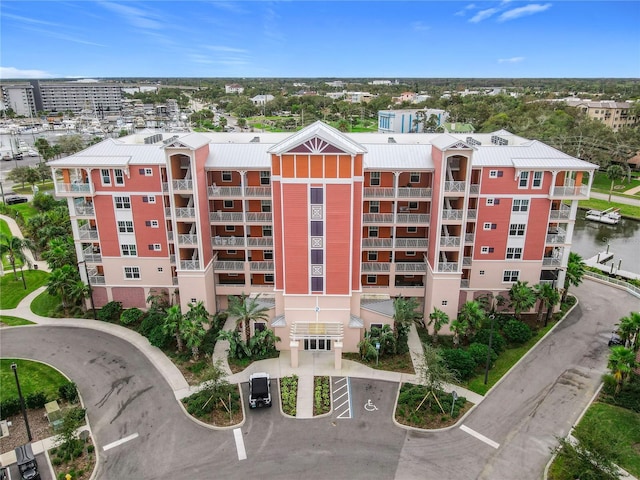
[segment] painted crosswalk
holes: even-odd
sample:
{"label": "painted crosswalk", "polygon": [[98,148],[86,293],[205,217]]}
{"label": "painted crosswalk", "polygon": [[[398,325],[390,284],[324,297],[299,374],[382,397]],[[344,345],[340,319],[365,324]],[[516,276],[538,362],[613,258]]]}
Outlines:
{"label": "painted crosswalk", "polygon": [[348,377],[333,377],[332,388],[333,409],[337,419],[352,419],[352,410],[351,387],[350,382]]}

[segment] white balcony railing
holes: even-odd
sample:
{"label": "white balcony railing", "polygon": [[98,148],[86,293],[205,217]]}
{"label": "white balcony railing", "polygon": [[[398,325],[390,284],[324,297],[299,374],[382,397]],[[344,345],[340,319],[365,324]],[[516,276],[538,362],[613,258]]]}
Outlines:
{"label": "white balcony railing", "polygon": [[465,233],[465,243],[474,243],[474,233]]}
{"label": "white balcony railing", "polygon": [[475,209],[468,209],[467,214],[467,219],[470,220],[475,220],[477,216],[477,210]]}
{"label": "white balcony railing", "polygon": [[460,209],[444,209],[442,212],[442,219],[445,220],[462,220],[464,211]]}
{"label": "white balcony railing", "polygon": [[471,266],[472,262],[472,257],[468,256],[464,257],[463,256],[463,260],[462,265],[465,266]]}
{"label": "white balcony railing", "polygon": [[197,245],[198,243],[198,235],[194,234],[179,234],[178,237],[178,243],[182,245]]}
{"label": "white balcony railing", "polygon": [[363,238],[362,243],[363,248],[391,248],[393,245],[393,239],[389,238]]}
{"label": "white balcony railing", "polygon": [[430,220],[430,214],[409,214],[403,213],[397,215],[397,223],[408,224],[428,224]]}
{"label": "white balcony railing", "polygon": [[230,246],[237,247],[237,246],[244,247],[244,238],[242,237],[229,236],[227,237],[216,236],[211,239],[211,243],[213,247],[220,246]]}
{"label": "white balcony railing", "polygon": [[174,239],[174,235],[173,231],[167,231],[167,237],[169,241],[173,241]]}
{"label": "white balcony railing", "polygon": [[177,219],[178,218],[195,218],[196,214],[195,208],[183,207],[175,209]]}
{"label": "white balcony railing", "polygon": [[463,181],[445,181],[445,192],[464,192],[465,190],[466,183]]}
{"label": "white balcony railing", "polygon": [[443,247],[456,247],[460,246],[461,238],[462,237],[454,236],[451,236],[447,237],[441,237],[440,240],[440,246]]}
{"label": "white balcony railing", "polygon": [[183,191],[189,191],[193,190],[193,181],[191,180],[186,180],[182,179],[184,180],[173,180],[172,185],[174,190]]}
{"label": "white balcony railing", "polygon": [[273,271],[274,269],[274,262],[272,261],[254,261],[250,262],[250,270],[253,271]]}
{"label": "white balcony railing", "polygon": [[246,222],[271,223],[272,221],[272,212],[246,212]]}
{"label": "white balcony railing", "polygon": [[545,266],[561,266],[562,262],[562,258],[556,258],[544,257],[542,265]]}
{"label": "white balcony railing", "polygon": [[425,188],[403,187],[398,187],[398,198],[431,198],[432,194],[432,188]]}
{"label": "white balcony railing", "polygon": [[460,286],[462,288],[469,288],[469,279],[461,279]]}
{"label": "white balcony railing", "polygon": [[94,251],[93,247],[89,247],[83,251],[83,257],[86,262],[93,263],[100,263],[102,262],[101,253],[98,251]]}
{"label": "white balcony railing", "polygon": [[390,263],[376,262],[365,262],[361,264],[362,272],[390,272]]}
{"label": "white balcony railing", "polygon": [[382,223],[393,223],[393,213],[364,213],[363,216],[363,223],[375,224]]}
{"label": "white balcony railing", "polygon": [[170,264],[175,264],[176,262],[176,255],[174,254],[170,254],[172,255],[169,255]]}
{"label": "white balcony railing", "polygon": [[438,265],[438,272],[457,272],[458,270],[458,262],[439,262]]}
{"label": "white balcony railing", "polygon": [[181,260],[180,263],[180,269],[183,270],[199,270],[200,268],[200,264],[199,260]]}
{"label": "white balcony railing", "polygon": [[228,187],[220,186],[208,186],[208,192],[209,196],[214,197],[242,197],[242,187],[238,186],[226,186]]}
{"label": "white balcony railing", "polygon": [[222,270],[231,271],[244,271],[245,261],[227,261],[221,260],[214,262],[214,268],[218,271]]}
{"label": "white balcony railing", "polygon": [[245,196],[250,197],[271,197],[271,187],[245,187]]}
{"label": "white balcony railing", "polygon": [[557,229],[557,232],[547,234],[546,237],[546,243],[556,244],[561,243],[559,244],[565,243],[566,237],[566,231],[563,229]]}
{"label": "white balcony railing", "polygon": [[550,219],[569,219],[571,210],[570,207],[567,206],[563,204],[559,209],[550,211]]}
{"label": "white balcony railing", "polygon": [[105,277],[102,275],[91,275],[88,277],[91,285],[104,285],[106,284]]}
{"label": "white balcony railing", "polygon": [[417,248],[415,249],[424,248],[428,248],[428,239],[422,238],[396,238],[394,243],[396,248]]}
{"label": "white balcony railing", "polygon": [[76,216],[94,216],[95,214],[95,210],[92,204],[90,203],[86,203],[82,204],[75,205],[75,203],[74,206]]}
{"label": "white balcony railing", "polygon": [[164,192],[168,192],[169,190],[169,186],[168,182],[162,182],[162,191]]}
{"label": "white balcony railing", "polygon": [[588,185],[582,185],[580,186],[552,186],[550,193],[550,196],[555,197],[582,197],[586,198],[588,194]]}
{"label": "white balcony railing", "polygon": [[479,184],[471,184],[470,186],[469,193],[473,195],[475,195],[479,194],[480,187]]}
{"label": "white balcony railing", "polygon": [[55,182],[55,193],[93,193],[92,188],[92,184],[88,183],[75,182],[69,183],[59,183]]}
{"label": "white balcony railing", "polygon": [[273,237],[250,237],[248,238],[247,239],[247,245],[250,246],[268,247],[273,246]]}
{"label": "white balcony railing", "polygon": [[209,216],[211,222],[243,222],[243,212],[210,212]]}
{"label": "white balcony railing", "polygon": [[399,262],[395,264],[395,268],[397,272],[425,272],[427,271],[425,262]]}
{"label": "white balcony railing", "polygon": [[86,227],[80,227],[79,230],[79,239],[85,240],[88,239],[96,240],[99,239],[98,233],[97,229],[93,229]]}
{"label": "white balcony railing", "polygon": [[393,198],[395,195],[393,188],[373,187],[365,187],[363,194],[364,198]]}

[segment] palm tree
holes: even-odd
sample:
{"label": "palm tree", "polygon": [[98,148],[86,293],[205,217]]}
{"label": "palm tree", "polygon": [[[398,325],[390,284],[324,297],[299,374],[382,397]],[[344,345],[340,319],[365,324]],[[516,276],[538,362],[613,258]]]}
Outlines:
{"label": "palm tree", "polygon": [[401,296],[394,299],[394,317],[396,341],[400,337],[402,333],[408,330],[413,322],[421,317],[421,314],[416,309],[420,306],[415,298],[405,298]]}
{"label": "palm tree", "polygon": [[449,323],[450,319],[448,315],[444,311],[437,309],[439,308],[434,307],[434,311],[429,315],[429,319],[428,326],[431,326],[433,323],[433,344],[437,346],[438,340],[438,331],[445,325]]}
{"label": "palm tree", "polygon": [[42,254],[42,258],[46,261],[51,270],[62,267],[64,265],[77,263],[75,253],[73,240],[69,237],[64,238],[59,237],[49,240],[48,249]]}
{"label": "palm tree", "polygon": [[209,324],[211,316],[206,309],[204,305],[203,301],[199,301],[196,305],[188,303],[189,310],[186,314],[187,319],[195,321],[201,324]]}
{"label": "palm tree", "polygon": [[252,354],[248,346],[241,340],[239,331],[237,329],[232,331],[230,330],[224,330],[220,331],[218,335],[217,340],[222,341],[229,341],[229,357],[234,358],[240,359],[244,357],[248,357]]}
{"label": "palm tree", "polygon": [[228,314],[238,317],[237,320],[237,326],[239,330],[241,326],[244,330],[246,344],[248,345],[251,337],[250,327],[251,321],[262,320],[267,320],[268,316],[267,312],[268,308],[261,305],[258,301],[260,294],[259,294],[254,298],[249,298],[247,295],[243,294],[240,296],[230,296],[229,299]]}
{"label": "palm tree", "polygon": [[458,320],[459,320],[468,325],[467,331],[467,335],[471,335],[479,329],[486,317],[485,312],[478,301],[466,301],[458,314]]}
{"label": "palm tree", "polygon": [[63,309],[67,309],[72,303],[72,292],[76,287],[77,282],[80,281],[79,275],[77,269],[73,266],[69,265],[65,265],[53,270],[48,278],[47,287],[47,292],[51,295],[59,295],[61,299]]}
{"label": "palm tree", "polygon": [[22,238],[2,233],[0,233],[0,257],[6,255],[13,269],[15,279],[18,280],[16,268],[16,261],[20,261],[22,265],[27,264],[30,268],[30,263],[25,254],[25,249],[29,248],[29,242]]}
{"label": "palm tree", "polygon": [[466,336],[468,331],[469,326],[467,322],[463,319],[457,318],[450,323],[450,329],[453,333],[453,343],[455,348],[459,348],[460,338]]}
{"label": "palm tree", "polygon": [[560,300],[560,296],[557,290],[551,284],[543,283],[534,286],[534,290],[537,300],[540,300],[540,304],[537,317],[535,322],[540,323],[545,311],[554,307]]}
{"label": "palm tree", "polygon": [[173,305],[167,309],[166,315],[162,327],[164,333],[175,337],[177,344],[178,352],[183,352],[182,325],[184,321],[184,316],[182,315],[180,305]]}
{"label": "palm tree", "polygon": [[631,312],[629,316],[623,317],[620,320],[618,331],[622,340],[626,343],[628,340],[630,349],[636,352],[638,351],[640,344],[640,313],[636,312]]}
{"label": "palm tree", "polygon": [[76,305],[80,303],[84,299],[88,297],[90,293],[89,286],[79,279],[69,286],[68,295],[71,304]]}
{"label": "palm tree", "polygon": [[607,366],[611,371],[617,383],[615,393],[618,394],[624,382],[629,378],[629,374],[633,371],[637,363],[635,358],[636,356],[634,351],[621,346],[612,347]]}
{"label": "palm tree", "polygon": [[580,255],[570,251],[565,274],[564,289],[562,296],[562,303],[566,301],[568,290],[571,285],[577,286],[581,283],[586,271],[586,265]]}
{"label": "palm tree", "polygon": [[511,305],[514,310],[515,317],[519,320],[523,311],[527,311],[534,307],[536,302],[536,297],[533,289],[529,286],[527,281],[517,281],[511,288],[509,291],[509,296],[511,303]]}
{"label": "palm tree", "polygon": [[623,167],[617,164],[612,164],[606,169],[606,174],[607,178],[611,180],[611,182],[609,194],[608,201],[611,202],[612,191],[616,180],[623,178],[625,174]]}
{"label": "palm tree", "polygon": [[194,360],[198,358],[199,354],[199,348],[202,344],[204,338],[206,334],[206,331],[203,326],[202,317],[197,317],[191,316],[187,312],[181,326],[181,335],[186,343],[188,348],[190,348],[192,352],[192,357]]}

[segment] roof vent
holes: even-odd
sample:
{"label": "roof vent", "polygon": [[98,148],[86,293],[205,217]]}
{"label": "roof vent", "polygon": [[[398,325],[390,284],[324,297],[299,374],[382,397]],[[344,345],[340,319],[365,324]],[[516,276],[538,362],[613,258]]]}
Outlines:
{"label": "roof vent", "polygon": [[388,143],[392,144],[396,144],[397,143],[395,139],[393,138],[395,137],[388,137]]}
{"label": "roof vent", "polygon": [[258,136],[254,137],[250,142],[251,143],[259,143],[260,141],[260,137]]}

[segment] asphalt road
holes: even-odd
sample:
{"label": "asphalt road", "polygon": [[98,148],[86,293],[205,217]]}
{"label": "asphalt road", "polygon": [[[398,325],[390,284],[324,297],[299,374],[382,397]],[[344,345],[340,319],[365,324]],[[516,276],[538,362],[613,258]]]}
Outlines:
{"label": "asphalt road", "polygon": [[[144,479],[257,478],[310,479],[342,478],[365,479],[539,479],[558,436],[564,436],[591,398],[605,369],[609,334],[619,318],[640,307],[640,301],[623,292],[588,281],[574,290],[582,300],[580,306],[507,377],[465,420],[463,424],[489,439],[485,442],[457,427],[441,432],[413,432],[396,427],[391,420],[398,384],[361,379],[351,379],[353,419],[335,419],[333,415],[311,420],[292,419],[281,416],[276,381],[272,384],[274,407],[249,411],[240,432],[248,459],[239,461],[233,430],[215,431],[202,427],[186,417],[165,380],[144,356],[124,341],[104,333],[77,328],[37,327],[3,329],[0,341],[2,355],[47,361],[69,375],[78,385],[85,402],[94,436],[100,448],[99,479],[139,478]],[[112,442],[132,438],[119,446]]]}

